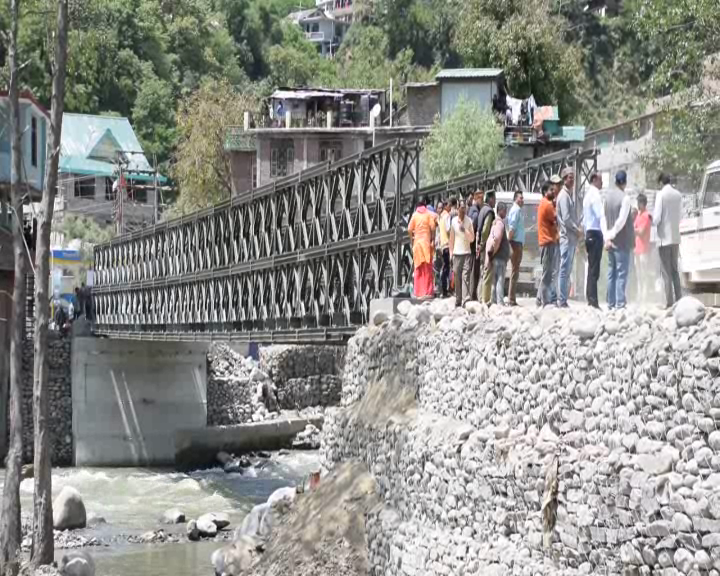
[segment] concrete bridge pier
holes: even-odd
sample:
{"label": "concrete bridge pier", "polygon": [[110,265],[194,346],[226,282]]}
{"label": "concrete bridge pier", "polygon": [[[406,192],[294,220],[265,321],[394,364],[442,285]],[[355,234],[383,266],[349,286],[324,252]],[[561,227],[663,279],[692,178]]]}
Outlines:
{"label": "concrete bridge pier", "polygon": [[179,429],[205,428],[207,421],[207,344],[178,342],[154,342],[92,338],[74,338],[72,352],[72,426],[74,441],[74,465],[79,466],[140,466],[173,464],[175,455],[175,434]]}

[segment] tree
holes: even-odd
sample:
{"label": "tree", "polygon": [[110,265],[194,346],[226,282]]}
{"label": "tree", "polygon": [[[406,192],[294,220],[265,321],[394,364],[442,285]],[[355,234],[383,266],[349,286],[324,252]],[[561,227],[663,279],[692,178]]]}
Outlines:
{"label": "tree", "polygon": [[134,102],[132,113],[135,129],[146,155],[150,158],[156,155],[160,164],[168,160],[175,144],[175,103],[171,84],[156,75],[149,64],[145,62],[143,79]]}
{"label": "tree", "polygon": [[424,156],[424,165],[431,183],[452,179],[471,172],[495,169],[502,159],[504,142],[503,129],[490,110],[482,109],[477,103],[461,100],[450,116],[442,121],[437,119],[425,143]]}
{"label": "tree", "polygon": [[311,84],[328,86],[335,84],[335,71],[333,63],[319,54],[315,46],[306,39],[298,26],[288,23],[283,26],[283,43],[270,47],[267,58],[270,69],[270,78],[273,86],[306,86]]}
{"label": "tree", "polygon": [[14,267],[14,281],[10,351],[9,445],[6,460],[6,469],[0,525],[0,568],[3,574],[10,576],[16,574],[18,569],[21,539],[21,515],[20,492],[22,457],[22,343],[24,330],[27,256],[23,236],[23,199],[21,187],[21,164],[22,158],[19,89],[18,35],[20,0],[11,0],[9,56],[10,74],[9,96],[10,106],[11,178],[10,190],[13,215],[12,219]]}
{"label": "tree", "polygon": [[36,248],[34,362],[33,406],[34,422],[34,499],[32,564],[36,566],[53,563],[54,543],[52,501],[52,485],[48,409],[49,381],[47,352],[48,346],[47,336],[50,313],[49,297],[50,257],[50,238],[55,198],[58,181],[58,173],[64,105],[68,38],[68,0],[57,0],[56,40],[52,66],[53,74],[50,127],[50,140],[48,144],[48,166],[45,176],[44,188],[38,220],[38,236]]}
{"label": "tree", "polygon": [[225,150],[228,126],[243,126],[245,110],[256,114],[259,109],[259,99],[252,85],[248,85],[240,92],[223,80],[209,80],[194,93],[181,102],[177,117],[178,135],[178,145],[172,168],[172,173],[180,188],[180,195],[173,211],[178,214],[188,213],[211,205],[230,197],[232,193],[230,162]]}
{"label": "tree", "polygon": [[495,0],[469,0],[461,5],[454,34],[454,47],[462,57],[464,65],[478,67],[496,67],[504,70],[510,92],[514,97],[525,98],[533,94],[540,105],[559,105],[561,117],[566,121],[572,120],[580,109],[577,94],[582,68],[581,51],[573,44],[563,40],[563,33],[567,27],[567,21],[560,16],[552,15],[543,0],[508,0],[500,3]]}

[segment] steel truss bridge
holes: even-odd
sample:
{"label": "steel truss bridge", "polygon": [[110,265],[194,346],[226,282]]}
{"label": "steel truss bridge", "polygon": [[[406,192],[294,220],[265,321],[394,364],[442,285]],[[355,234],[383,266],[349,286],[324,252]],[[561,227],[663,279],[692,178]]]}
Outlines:
{"label": "steel truss bridge", "polygon": [[567,150],[498,171],[469,174],[465,177],[420,189],[420,141],[392,141],[331,164],[321,164],[196,213],[128,234],[94,248],[96,333],[114,338],[160,340],[223,340],[265,342],[299,342],[342,341],[368,320],[370,300],[381,297],[412,280],[412,254],[406,227],[418,197],[427,195],[434,201],[455,194],[462,198],[476,189],[538,191],[544,181],[568,165],[576,169],[578,190],[596,167],[596,150]]}

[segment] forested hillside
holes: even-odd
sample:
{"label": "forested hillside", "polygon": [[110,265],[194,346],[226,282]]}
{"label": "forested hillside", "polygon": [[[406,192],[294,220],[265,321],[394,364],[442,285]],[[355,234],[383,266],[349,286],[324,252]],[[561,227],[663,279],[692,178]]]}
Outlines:
{"label": "forested hillside", "polygon": [[[364,0],[363,19],[352,27],[334,61],[322,59],[297,27],[286,21],[288,12],[314,5],[314,0],[77,0],[72,3],[68,74],[67,111],[128,115],[149,155],[156,154],[165,171],[173,176],[178,151],[188,139],[188,120],[199,116],[205,98],[224,92],[251,105],[278,85],[312,85],[385,88],[392,77],[396,84],[430,78],[440,67],[493,66],[505,69],[510,92],[519,98],[534,94],[539,103],[559,103],[563,121],[595,127],[630,116],[644,109],[648,100],[696,85],[702,76],[704,58],[715,50],[720,28],[716,0],[625,0],[618,13],[601,17],[580,0]],[[45,56],[49,46],[45,0],[24,1],[21,32],[22,83],[47,104],[49,100],[50,78]],[[7,2],[3,2],[0,26],[7,31]],[[3,83],[7,84],[7,69],[3,67]]]}

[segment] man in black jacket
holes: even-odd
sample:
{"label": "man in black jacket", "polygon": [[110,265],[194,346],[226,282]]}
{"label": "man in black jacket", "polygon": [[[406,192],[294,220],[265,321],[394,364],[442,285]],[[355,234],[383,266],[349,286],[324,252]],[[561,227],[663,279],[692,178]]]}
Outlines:
{"label": "man in black jacket", "polygon": [[[477,289],[484,262],[484,257],[480,256],[476,256],[476,242],[471,243],[472,267],[470,293],[470,300],[477,300]],[[479,223],[479,216],[484,207],[484,195],[483,191],[478,189],[474,194],[473,199],[473,204],[469,209],[467,214],[472,222],[474,231],[477,231],[477,227]]]}

